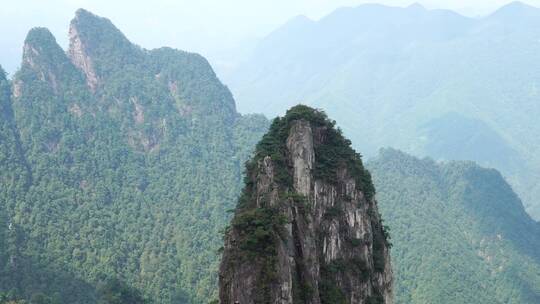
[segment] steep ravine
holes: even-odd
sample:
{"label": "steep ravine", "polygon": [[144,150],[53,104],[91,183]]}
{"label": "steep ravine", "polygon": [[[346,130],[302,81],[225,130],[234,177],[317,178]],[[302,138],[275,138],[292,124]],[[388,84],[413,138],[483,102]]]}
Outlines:
{"label": "steep ravine", "polygon": [[220,304],[244,303],[392,303],[392,274],[387,236],[379,215],[369,172],[364,169],[359,155],[350,147],[350,143],[323,113],[305,106],[296,106],[288,111],[284,117],[275,119],[270,129],[258,145],[254,158],[248,162],[244,189],[231,224],[225,233],[225,244],[220,270]]}

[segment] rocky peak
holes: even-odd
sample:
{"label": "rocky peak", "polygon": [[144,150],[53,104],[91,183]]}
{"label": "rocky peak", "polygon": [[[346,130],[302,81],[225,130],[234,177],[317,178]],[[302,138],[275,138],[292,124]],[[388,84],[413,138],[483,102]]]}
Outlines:
{"label": "rocky peak", "polygon": [[125,36],[109,19],[98,16],[84,9],[80,9],[75,12],[75,17],[70,24],[70,32],[82,42],[86,52],[90,55],[95,56],[103,55],[114,50],[114,48],[127,48],[133,50],[140,50],[128,40]]}
{"label": "rocky peak", "polygon": [[[55,93],[59,92],[60,79],[63,77],[64,70],[69,63],[63,50],[57,43],[55,38],[49,30],[45,28],[33,28],[28,32],[23,48],[23,60],[21,70],[31,70],[36,74],[39,80],[49,83]],[[15,87],[14,90],[15,97],[17,97],[17,91],[21,89],[16,86],[21,83],[17,76],[14,82]]]}
{"label": "rocky peak", "polygon": [[[152,111],[148,107],[160,107],[167,104],[174,106],[184,119],[189,120],[194,124],[198,123],[201,119],[208,120],[224,119],[228,123],[233,123],[238,116],[232,94],[219,80],[207,60],[200,55],[165,47],[152,50],[145,50],[130,42],[109,19],[97,16],[80,8],[71,22],[69,31],[70,43],[68,54],[73,64],[84,74],[87,86],[95,93],[103,93],[99,90],[112,83],[117,83],[119,79],[125,80],[130,77],[129,85],[133,88],[127,97],[125,89],[115,92],[114,86],[108,86],[106,90],[109,95],[114,95],[114,100],[105,100],[112,108],[121,103],[133,104],[135,123],[141,126],[144,112]],[[143,98],[140,93],[156,92],[157,86],[161,95],[168,91],[168,96],[155,97],[161,102],[151,104],[153,98]],[[145,124],[151,122],[150,116],[144,116]],[[212,125],[205,125],[205,128],[212,128]],[[134,98],[141,102],[133,103]],[[140,86],[147,86],[143,90]]]}
{"label": "rocky peak", "polygon": [[220,300],[221,304],[246,303],[392,303],[392,275],[387,235],[379,215],[369,172],[364,169],[360,156],[350,147],[350,143],[322,112],[301,105],[290,109],[284,117],[276,119],[257,147],[255,156],[247,165],[246,185],[240,198],[230,227],[226,230],[224,251],[220,268]]}
{"label": "rocky peak", "polygon": [[98,85],[99,81],[95,71],[94,65],[92,61],[89,57],[80,36],[78,30],[73,21],[72,22],[69,29],[69,38],[70,44],[68,52],[70,58],[74,65],[83,72],[86,77],[87,84],[89,88],[93,91],[95,91]]}
{"label": "rocky peak", "polygon": [[107,76],[112,68],[123,65],[136,60],[142,55],[141,49],[134,45],[125,37],[121,31],[117,29],[109,19],[97,16],[90,12],[83,9],[79,9],[70,24],[69,32],[70,46],[69,44],[68,54],[73,64],[85,74],[88,86],[95,92],[102,78]]}
{"label": "rocky peak", "polygon": [[34,68],[38,68],[38,65],[52,63],[55,58],[62,57],[64,53],[60,46],[57,44],[56,40],[50,31],[46,28],[37,27],[30,30],[26,37],[23,48],[23,65],[26,64]]}

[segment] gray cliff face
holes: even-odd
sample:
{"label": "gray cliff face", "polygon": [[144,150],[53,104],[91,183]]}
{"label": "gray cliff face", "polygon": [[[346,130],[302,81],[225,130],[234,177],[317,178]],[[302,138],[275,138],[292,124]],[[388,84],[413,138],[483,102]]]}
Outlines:
{"label": "gray cliff face", "polygon": [[[285,187],[277,180],[280,169],[271,156],[261,157],[247,176],[253,189],[246,198],[254,203],[246,207],[239,206],[230,228],[226,233],[223,257],[220,269],[220,304],[245,303],[392,303],[392,275],[389,250],[375,200],[367,197],[359,188],[349,168],[344,164],[335,170],[336,176],[330,181],[315,177],[314,169],[317,164],[317,149],[324,149],[328,135],[327,127],[315,126],[304,118],[291,122],[286,142],[285,161],[288,165],[286,171],[292,178],[292,187]],[[256,225],[264,220],[252,221],[256,227],[242,224],[247,214],[258,212],[265,209],[278,219],[267,225],[266,229]],[[258,252],[256,247],[262,244],[255,242],[255,248],[249,249],[249,237],[257,236],[257,232],[261,235],[269,234],[273,236],[266,251]]]}
{"label": "gray cliff face", "polygon": [[95,71],[94,65],[90,57],[86,52],[85,47],[82,41],[74,22],[70,25],[69,32],[70,46],[68,50],[68,55],[72,62],[77,68],[83,72],[86,77],[87,85],[94,93],[97,88],[99,83],[99,79]]}

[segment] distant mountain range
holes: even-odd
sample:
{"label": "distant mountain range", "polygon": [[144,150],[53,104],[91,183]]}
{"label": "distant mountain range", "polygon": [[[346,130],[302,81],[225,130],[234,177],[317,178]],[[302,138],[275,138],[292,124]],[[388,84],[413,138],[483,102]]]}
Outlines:
{"label": "distant mountain range", "polygon": [[358,149],[372,157],[380,147],[395,147],[417,155],[428,155],[438,159],[474,160],[485,166],[500,169],[523,200],[529,213],[540,219],[540,97],[540,10],[516,1],[483,18],[469,18],[447,10],[428,10],[418,5],[402,8],[370,4],[352,8],[342,8],[317,21],[302,17],[294,18],[261,41],[249,57],[231,74],[227,74],[225,81],[231,88],[241,112],[261,112],[271,117],[298,102],[325,109],[335,119]]}

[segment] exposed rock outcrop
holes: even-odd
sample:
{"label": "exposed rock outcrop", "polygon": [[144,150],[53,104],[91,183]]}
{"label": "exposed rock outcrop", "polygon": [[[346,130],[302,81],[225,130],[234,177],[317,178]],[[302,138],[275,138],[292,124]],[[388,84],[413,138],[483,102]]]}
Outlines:
{"label": "exposed rock outcrop", "polygon": [[[65,61],[65,55],[63,51],[56,41],[54,37],[47,28],[34,28],[29,31],[23,47],[23,56],[22,67],[32,70],[40,81],[48,83],[50,87],[55,94],[58,94],[59,90],[59,84],[61,77],[62,79],[63,68],[56,65],[53,63]],[[22,82],[16,79],[14,87],[14,96],[17,97],[21,95],[22,87]]]}
{"label": "exposed rock outcrop", "polygon": [[323,113],[304,106],[297,106],[288,111],[285,117],[276,119],[270,129],[258,146],[255,157],[247,166],[246,184],[230,227],[226,230],[224,250],[220,271],[220,300],[221,304],[248,303],[309,303],[313,304],[338,303],[392,303],[392,275],[387,237],[378,212],[370,176],[363,167],[360,157]]}
{"label": "exposed rock outcrop", "polygon": [[95,93],[100,84],[104,83],[113,71],[111,65],[116,64],[124,65],[140,63],[144,54],[143,50],[129,41],[122,32],[115,27],[109,19],[101,17],[83,9],[77,10],[75,18],[71,21],[69,31],[69,37],[70,43],[68,51],[68,55],[75,66],[84,73],[88,87]]}
{"label": "exposed rock outcrop", "polygon": [[69,29],[69,37],[70,45],[68,51],[68,55],[72,62],[77,68],[83,72],[86,77],[87,85],[94,93],[99,83],[99,79],[95,71],[94,65],[91,59],[86,52],[85,47],[82,41],[74,22],[72,22]]}
{"label": "exposed rock outcrop", "polygon": [[[55,38],[47,28],[36,27],[31,29],[26,36],[23,48],[23,58],[20,70],[14,75],[13,82],[13,96],[17,102],[26,93],[32,92],[34,96],[52,93],[53,96],[60,97],[57,101],[60,103],[67,102],[73,102],[82,96],[71,96],[71,92],[77,91],[79,87],[84,86],[84,76],[71,62],[65,52],[57,42]],[[35,81],[45,84],[39,87],[41,93],[37,94],[36,89],[33,85]],[[39,103],[38,98],[35,101]]]}

